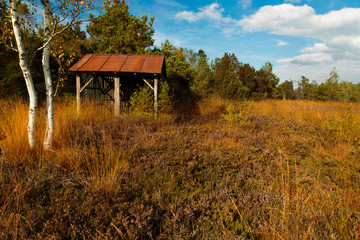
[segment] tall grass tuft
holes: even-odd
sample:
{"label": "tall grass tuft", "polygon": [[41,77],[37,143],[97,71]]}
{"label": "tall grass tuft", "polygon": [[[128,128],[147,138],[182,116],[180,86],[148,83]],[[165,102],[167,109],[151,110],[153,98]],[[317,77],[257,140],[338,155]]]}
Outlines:
{"label": "tall grass tuft", "polygon": [[22,161],[28,159],[29,155],[28,139],[27,132],[28,109],[28,105],[23,101],[14,101],[0,100],[0,133],[2,139],[0,141],[0,146],[8,158],[12,159],[14,161]]}
{"label": "tall grass tuft", "polygon": [[[37,130],[37,147],[35,152],[30,152],[28,147],[27,132],[28,107],[26,102],[22,101],[10,101],[2,100],[0,107],[0,132],[1,138],[0,145],[7,159],[13,162],[24,162],[29,161],[40,166],[49,162],[59,165],[68,169],[75,169],[81,172],[85,166],[89,175],[90,181],[100,185],[109,180],[115,180],[119,173],[126,168],[126,155],[119,141],[113,139],[107,135],[111,130],[111,126],[107,129],[102,129],[95,125],[114,119],[112,112],[106,105],[90,104],[84,105],[80,115],[78,117],[75,102],[70,102],[66,103],[60,102],[55,103],[55,134],[52,152],[47,152],[42,151],[41,144],[45,131],[45,111],[43,107],[39,107],[38,113]],[[97,128],[94,134],[93,127]]]}

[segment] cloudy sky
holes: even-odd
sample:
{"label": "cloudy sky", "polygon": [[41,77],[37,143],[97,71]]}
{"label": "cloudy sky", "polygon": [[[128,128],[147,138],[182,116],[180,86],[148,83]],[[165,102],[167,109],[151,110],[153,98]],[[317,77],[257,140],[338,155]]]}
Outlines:
{"label": "cloudy sky", "polygon": [[258,69],[268,60],[274,65],[274,71],[281,80],[299,80],[301,75],[321,83],[327,78],[332,68],[336,67],[342,81],[360,82],[360,0],[272,0],[268,1],[258,0],[158,0],[128,0],[131,14],[155,16],[155,46],[167,39],[175,45],[195,50],[203,49],[210,58],[222,57],[225,52],[234,53],[241,62],[248,63]]}

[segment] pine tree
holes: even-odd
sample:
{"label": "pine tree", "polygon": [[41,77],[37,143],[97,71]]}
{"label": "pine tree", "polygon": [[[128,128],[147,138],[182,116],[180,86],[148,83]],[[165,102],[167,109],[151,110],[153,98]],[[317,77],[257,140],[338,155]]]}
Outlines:
{"label": "pine tree", "polygon": [[141,17],[132,16],[129,12],[129,7],[124,0],[114,0],[107,3],[105,7],[106,11],[104,15],[101,15],[95,18],[93,15],[90,15],[90,23],[87,27],[87,30],[90,36],[89,40],[91,44],[92,51],[98,53],[144,53],[146,48],[152,46],[154,42],[153,38],[154,30],[152,26],[155,19],[153,16],[148,22],[148,18],[146,14]]}

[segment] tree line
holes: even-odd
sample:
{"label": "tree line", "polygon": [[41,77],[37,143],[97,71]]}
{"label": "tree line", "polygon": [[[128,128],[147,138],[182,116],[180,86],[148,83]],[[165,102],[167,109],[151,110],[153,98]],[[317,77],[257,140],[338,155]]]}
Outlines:
{"label": "tree line", "polygon": [[351,102],[360,102],[360,83],[356,84],[349,82],[345,81],[341,81],[339,75],[334,67],[329,74],[329,78],[319,84],[315,80],[311,81],[303,75],[299,81],[294,81],[288,80],[278,85],[274,94],[274,98],[283,99],[300,99],[311,100],[328,101]]}
{"label": "tree line", "polygon": [[[203,50],[196,51],[176,46],[167,40],[159,46],[154,46],[154,17],[149,18],[146,14],[142,16],[135,16],[129,13],[129,7],[124,0],[110,0],[98,2],[94,0],[83,1],[71,0],[64,1],[34,0],[30,1],[2,0],[0,4],[0,98],[25,98],[31,96],[28,82],[23,80],[29,74],[24,74],[24,70],[19,66],[19,59],[25,56],[28,60],[28,70],[31,75],[36,98],[41,103],[45,101],[51,106],[47,108],[51,114],[52,99],[56,96],[66,96],[75,94],[75,77],[67,70],[86,53],[106,53],[161,54],[166,56],[167,79],[160,86],[164,109],[178,103],[192,101],[205,97],[216,96],[231,99],[251,99],[260,100],[269,98],[286,99],[302,99],[332,101],[360,101],[360,85],[342,81],[334,68],[327,80],[319,84],[303,76],[300,81],[294,81],[288,80],[279,84],[279,79],[273,72],[273,65],[267,61],[260,69],[256,69],[249,64],[240,62],[234,53],[225,53],[221,58],[209,59]],[[148,97],[149,92],[140,86],[130,103],[138,104]],[[40,4],[44,7],[43,20],[36,19],[36,4]],[[86,31],[82,26],[83,13],[90,12]],[[24,54],[20,54],[17,36],[21,36]],[[97,16],[90,14],[93,9],[101,9],[101,13]],[[14,9],[17,15],[15,20]]]}
{"label": "tree line", "polygon": [[[74,93],[74,77],[67,69],[87,53],[126,53],[149,54],[164,54],[166,58],[168,78],[171,92],[175,99],[189,98],[189,96],[204,97],[216,95],[224,98],[237,99],[251,98],[258,100],[269,98],[286,99],[301,99],[331,101],[360,101],[360,85],[349,82],[341,81],[335,69],[330,72],[329,78],[319,84],[315,81],[311,81],[304,76],[298,81],[287,80],[281,83],[274,73],[272,64],[268,61],[258,70],[247,63],[241,63],[233,53],[226,53],[220,58],[210,60],[202,49],[198,51],[175,46],[168,40],[155,47],[153,38],[154,30],[153,25],[155,17],[148,18],[146,14],[139,17],[129,14],[129,7],[125,1],[113,0],[103,6],[103,14],[96,17],[89,13],[89,22],[84,31],[80,26],[80,22],[73,23],[66,31],[52,39],[50,60],[52,80],[55,87],[54,95],[70,95]],[[0,8],[2,18],[0,52],[0,98],[8,98],[27,97],[27,90],[19,66],[17,53],[6,45],[8,35],[2,33],[10,28],[3,25],[10,24],[6,19],[6,3],[2,1]],[[28,56],[43,44],[43,29],[28,26],[22,30]],[[45,85],[42,73],[37,69],[41,69],[41,52],[37,52],[33,59],[31,67],[35,84],[40,100],[45,99]],[[29,21],[31,13],[26,3],[22,2],[19,6],[23,21]],[[64,27],[60,25],[60,29]]]}

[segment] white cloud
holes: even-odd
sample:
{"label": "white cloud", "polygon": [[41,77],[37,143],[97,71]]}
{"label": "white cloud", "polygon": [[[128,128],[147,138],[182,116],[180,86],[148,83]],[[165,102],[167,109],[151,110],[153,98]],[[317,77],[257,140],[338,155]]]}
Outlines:
{"label": "white cloud", "polygon": [[360,9],[352,8],[346,8],[336,11],[332,11],[323,15],[316,14],[315,10],[308,5],[300,6],[296,6],[289,4],[281,4],[283,5],[269,6],[265,6],[261,8],[253,15],[246,17],[239,21],[239,25],[246,31],[251,32],[262,31],[266,31],[273,34],[300,37],[324,38],[324,36],[331,37],[341,35],[357,35],[360,31]]}
{"label": "white cloud", "polygon": [[238,4],[242,4],[240,5],[245,9],[251,6],[252,2],[252,0],[239,0],[238,3]]}
{"label": "white cloud", "polygon": [[331,63],[333,60],[331,55],[330,54],[322,53],[307,53],[309,54],[304,54],[291,58],[287,58],[281,59],[280,58],[279,63],[287,63],[305,65],[312,65],[326,63]]}
{"label": "white cloud", "polygon": [[199,20],[199,18],[194,12],[186,11],[182,11],[184,12],[180,12],[175,15],[175,17],[179,19],[188,21],[189,22],[194,22]]}
{"label": "white cloud", "polygon": [[[329,76],[329,72],[330,72],[333,66],[325,65],[326,64],[321,65],[317,65],[316,68],[312,67],[308,65],[285,64],[284,64],[281,65],[274,68],[274,73],[283,81],[291,79],[292,80],[298,80],[303,76],[304,76],[310,79],[310,80],[323,81]],[[341,74],[340,77],[344,77]]]}
{"label": "white cloud", "polygon": [[276,46],[282,47],[280,46],[285,46],[289,45],[289,43],[282,40],[278,40]]}
{"label": "white cloud", "polygon": [[205,19],[215,21],[218,23],[226,23],[235,22],[232,18],[223,16],[224,9],[220,7],[218,3],[213,3],[202,8],[201,9],[200,7],[198,12],[189,11],[185,11],[177,13],[175,16],[178,19],[185,20],[189,22],[193,22]]}
{"label": "white cloud", "polygon": [[329,50],[329,49],[326,44],[322,43],[317,43],[315,44],[311,47],[306,47],[301,50],[301,52],[306,53],[312,53],[321,51],[324,52]]}
{"label": "white cloud", "polygon": [[359,73],[360,73],[359,61],[347,60],[343,60],[332,65],[327,63],[323,63],[312,66],[313,65],[288,64],[282,64],[274,68],[274,72],[278,77],[284,81],[289,79],[294,80],[299,80],[301,76],[305,76],[311,80],[315,80],[318,82],[322,82],[326,80],[329,76],[329,74],[333,67],[336,67],[338,73],[342,81],[351,81],[355,83],[360,82],[360,77]]}
{"label": "white cloud", "polygon": [[[274,35],[313,39],[316,43],[311,46],[304,47],[299,51],[298,55],[277,60],[280,65],[277,69],[281,74],[288,74],[299,77],[297,75],[299,70],[308,69],[301,74],[311,74],[319,80],[320,71],[336,66],[340,74],[343,72],[354,81],[360,81],[353,73],[350,69],[359,69],[360,57],[360,8],[345,8],[323,14],[317,14],[314,8],[307,5],[295,6],[289,3],[300,3],[300,0],[284,0],[284,4],[272,6],[268,5],[260,8],[257,12],[250,16],[246,16],[239,20],[236,20],[224,15],[224,9],[220,7],[218,3],[213,3],[202,8],[197,11],[183,11],[175,15],[176,18],[192,22],[203,20],[208,20],[214,22],[216,27],[221,25],[223,35],[230,36],[240,32],[244,33],[265,32]],[[285,46],[290,44],[279,39],[276,46]],[[245,7],[252,1],[244,0],[237,1]],[[348,73],[341,69],[347,69],[352,73]]]}
{"label": "white cloud", "polygon": [[[266,32],[277,35],[304,38],[310,38],[319,42],[311,46],[305,47],[299,51],[299,55],[289,58],[279,59],[278,61],[281,65],[282,72],[290,72],[283,69],[299,69],[293,65],[300,67],[304,66],[316,68],[320,68],[324,69],[328,66],[341,66],[337,68],[349,69],[351,63],[354,70],[360,63],[360,8],[344,8],[340,10],[329,12],[325,14],[317,14],[313,8],[307,5],[300,6],[296,6],[289,4],[284,4],[273,6],[265,6],[261,8],[254,14],[244,18],[238,22],[244,32]],[[312,75],[317,76],[317,70],[314,70]],[[353,80],[356,77],[352,76]]]}

